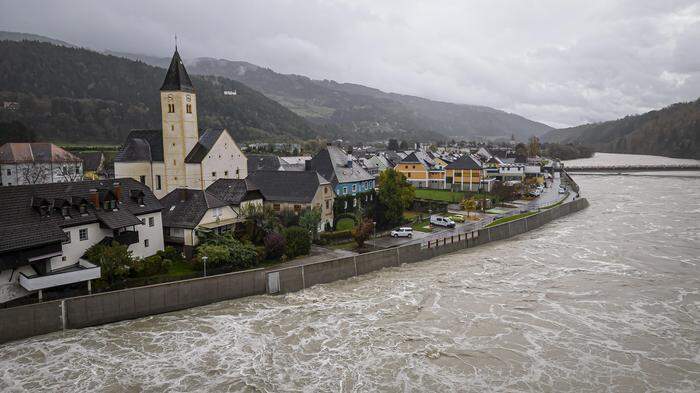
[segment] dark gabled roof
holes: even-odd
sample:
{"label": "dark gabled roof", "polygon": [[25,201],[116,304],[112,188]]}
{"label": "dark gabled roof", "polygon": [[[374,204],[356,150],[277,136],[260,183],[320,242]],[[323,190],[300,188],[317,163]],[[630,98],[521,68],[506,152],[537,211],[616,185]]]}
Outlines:
{"label": "dark gabled roof", "polygon": [[425,152],[415,151],[405,157],[400,163],[417,163],[421,164],[425,166],[426,170],[433,168],[436,164]]}
{"label": "dark gabled roof", "polygon": [[129,134],[124,144],[115,157],[115,162],[135,162],[144,161],[163,162],[163,150],[162,129],[151,129],[149,130],[132,130]]}
{"label": "dark gabled roof", "polygon": [[176,48],[172,58],[172,59],[162,86],[159,90],[163,91],[179,91],[194,92],[194,88],[188,74]]}
{"label": "dark gabled roof", "polygon": [[247,165],[248,173],[263,170],[279,170],[281,166],[280,158],[278,156],[271,154],[247,154]]}
{"label": "dark gabled roof", "polygon": [[224,129],[210,129],[202,133],[198,141],[189,153],[185,159],[185,163],[201,163],[218,139],[223,132],[228,132]]}
{"label": "dark gabled roof", "polygon": [[315,171],[334,185],[341,183],[346,183],[359,182],[369,180],[373,180],[374,176],[370,175],[367,171],[355,162],[348,166],[348,161],[354,161],[352,156],[347,154],[336,146],[328,146],[321,150],[310,160],[306,161],[306,169]]}
{"label": "dark gabled roof", "polygon": [[239,205],[244,201],[264,198],[258,187],[248,178],[244,179],[218,179],[207,188],[208,193],[209,192],[230,205]]}
{"label": "dark gabled roof", "polygon": [[194,229],[199,223],[209,209],[228,206],[226,202],[218,198],[213,194],[204,190],[198,190],[179,188],[172,191],[162,198],[160,201],[163,206],[162,215],[164,227],[170,227]]}
{"label": "dark gabled roof", "polygon": [[85,172],[92,171],[98,171],[101,167],[104,160],[104,156],[102,152],[80,152],[76,154],[83,160],[83,169]]}
{"label": "dark gabled roof", "polygon": [[260,171],[249,174],[248,178],[259,188],[266,201],[277,202],[304,203],[310,203],[313,199],[318,189],[321,184],[329,184],[328,181],[315,171]]}
{"label": "dark gabled roof", "polygon": [[448,164],[445,169],[452,170],[477,170],[482,169],[482,165],[478,162],[469,154],[466,154],[458,159]]}
{"label": "dark gabled roof", "polygon": [[[41,184],[1,187],[0,192],[0,255],[43,246],[47,244],[64,241],[63,228],[72,227],[96,222],[105,227],[116,228],[142,224],[135,216],[161,210],[161,205],[147,186],[129,178],[121,179]],[[119,195],[118,211],[106,211],[92,205],[91,190],[97,190],[96,194],[98,198]],[[62,206],[69,206],[69,219],[64,218],[61,211]],[[87,203],[86,214],[80,214],[79,207],[80,203]],[[143,205],[140,205],[138,199],[131,196],[143,193]],[[16,266],[26,264],[26,260],[18,260],[12,263]],[[49,213],[42,216],[40,211],[43,206]],[[0,259],[0,270],[6,268],[4,262]],[[115,182],[119,186],[120,192],[115,191]]]}

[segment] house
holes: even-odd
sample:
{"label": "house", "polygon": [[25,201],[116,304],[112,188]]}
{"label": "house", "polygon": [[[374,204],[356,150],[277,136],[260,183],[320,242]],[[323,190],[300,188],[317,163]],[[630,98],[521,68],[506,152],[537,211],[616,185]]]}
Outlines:
{"label": "house", "polygon": [[382,172],[389,168],[393,168],[394,166],[388,160],[385,156],[377,154],[378,155],[373,155],[368,158],[369,161],[374,164],[377,168],[377,172],[376,176],[377,176]]}
{"label": "house", "polygon": [[474,157],[466,153],[465,155],[450,163],[445,167],[446,187],[454,190],[471,191],[478,191],[484,188],[485,184],[482,183],[485,177],[485,171],[481,163]]}
{"label": "house", "polygon": [[220,178],[244,179],[247,175],[247,159],[228,131],[224,129],[212,129],[202,132],[198,129],[196,93],[177,50],[173,56],[160,92],[162,127],[157,129],[131,131],[115,159],[115,177],[131,177],[150,187],[156,196],[161,198],[175,189],[183,188],[203,190]]}
{"label": "house", "polygon": [[425,152],[419,151],[415,151],[408,155],[396,165],[395,170],[403,174],[410,183],[419,188],[429,188],[442,189],[446,188],[445,175],[445,169],[431,158]]}
{"label": "house", "polygon": [[83,175],[84,179],[89,180],[97,180],[105,176],[105,155],[101,152],[81,152],[76,154],[83,161]]}
{"label": "house", "polygon": [[259,188],[248,178],[244,179],[219,179],[207,188],[207,191],[228,204],[234,211],[237,217],[245,220],[245,210],[248,205],[263,205],[264,198]]}
{"label": "house", "polygon": [[51,143],[6,143],[0,147],[0,185],[14,185],[37,184],[63,182],[71,182],[83,180],[83,164],[80,158],[61,148]]}
{"label": "house", "polygon": [[193,254],[194,249],[199,243],[199,233],[204,232],[211,232],[222,234],[233,230],[236,223],[243,221],[226,202],[218,198],[207,190],[199,190],[180,188],[170,192],[159,201],[163,207],[163,228],[165,242],[181,250],[190,258]]}
{"label": "house", "polygon": [[7,187],[0,191],[0,266],[0,303],[38,292],[41,298],[43,290],[88,281],[101,277],[101,268],[81,258],[91,246],[101,242],[110,243],[114,241],[127,245],[134,257],[143,258],[154,254],[164,248],[160,203],[146,186],[132,179],[108,180],[38,184]]}
{"label": "house", "polygon": [[375,186],[375,177],[369,173],[359,165],[356,164],[354,158],[336,146],[328,145],[318,153],[311,159],[306,162],[306,171],[315,171],[330,182],[337,196],[346,195],[352,195],[373,190]]}
{"label": "house", "polygon": [[281,170],[282,168],[281,161],[279,157],[273,154],[247,154],[247,163],[248,173],[263,170]]}
{"label": "house", "polygon": [[289,210],[299,213],[306,208],[317,208],[321,210],[321,220],[318,230],[323,231],[327,224],[332,226],[334,222],[333,207],[335,195],[331,183],[315,171],[258,171],[249,175],[248,179],[260,189],[266,205],[272,206],[274,211],[278,212]]}

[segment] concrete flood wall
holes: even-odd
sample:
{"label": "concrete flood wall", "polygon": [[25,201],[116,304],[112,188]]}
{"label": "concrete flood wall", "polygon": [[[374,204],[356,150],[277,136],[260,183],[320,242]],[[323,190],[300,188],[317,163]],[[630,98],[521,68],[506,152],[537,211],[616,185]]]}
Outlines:
{"label": "concrete flood wall", "polygon": [[[405,263],[414,263],[499,240],[507,239],[537,228],[555,219],[586,208],[589,203],[584,197],[528,217],[495,226],[478,230],[476,237],[464,238],[448,237],[429,247],[418,243],[349,257],[273,270],[258,269],[103,293],[0,310],[0,343],[71,328],[78,328],[131,319],[195,307],[215,302],[268,293],[289,293],[316,285],[341,280],[389,267],[397,267]],[[276,291],[271,290],[271,276],[276,279]]]}

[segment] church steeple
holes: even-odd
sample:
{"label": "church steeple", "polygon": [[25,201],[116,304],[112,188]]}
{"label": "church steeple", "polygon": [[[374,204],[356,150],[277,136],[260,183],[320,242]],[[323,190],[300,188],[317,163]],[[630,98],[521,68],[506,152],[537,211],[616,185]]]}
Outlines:
{"label": "church steeple", "polygon": [[194,88],[184,65],[176,48],[164,81],[160,91],[177,91],[194,92]]}

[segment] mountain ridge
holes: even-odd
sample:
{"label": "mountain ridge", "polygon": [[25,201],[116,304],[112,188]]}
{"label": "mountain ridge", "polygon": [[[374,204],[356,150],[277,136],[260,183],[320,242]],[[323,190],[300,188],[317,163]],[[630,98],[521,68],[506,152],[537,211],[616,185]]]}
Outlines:
{"label": "mountain ridge", "polygon": [[587,124],[569,128],[550,131],[541,137],[543,142],[580,144],[594,149],[598,152],[660,155],[677,158],[689,158],[700,159],[700,98],[694,101],[677,103],[661,109],[638,115],[631,115],[620,119],[603,122]]}

